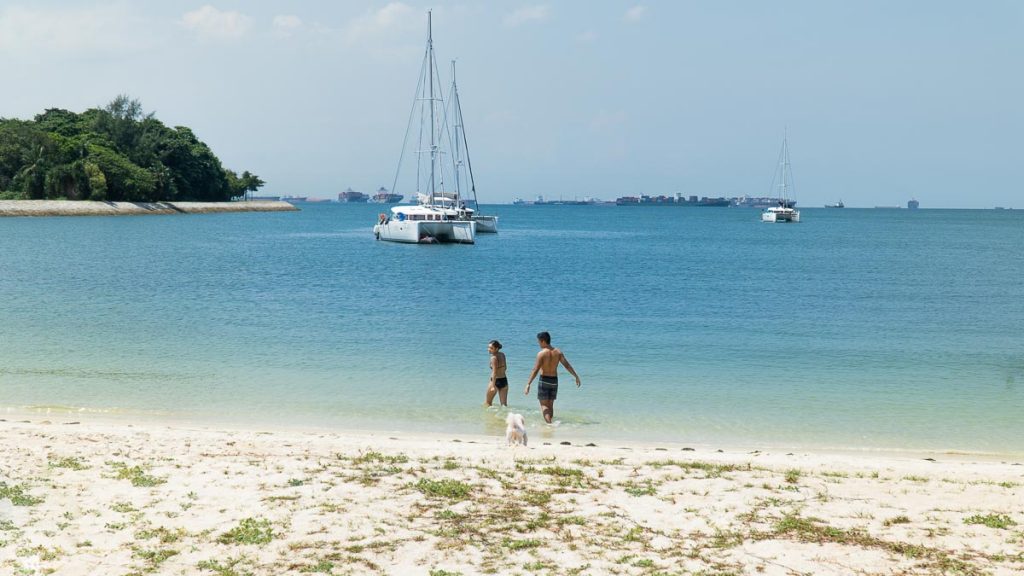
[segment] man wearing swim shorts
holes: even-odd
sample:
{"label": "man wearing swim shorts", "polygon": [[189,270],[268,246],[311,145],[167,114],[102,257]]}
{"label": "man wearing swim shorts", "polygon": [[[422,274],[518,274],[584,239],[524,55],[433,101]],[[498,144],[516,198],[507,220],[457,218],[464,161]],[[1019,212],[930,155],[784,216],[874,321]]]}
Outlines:
{"label": "man wearing swim shorts", "polygon": [[531,386],[535,377],[540,373],[540,378],[538,386],[538,398],[545,421],[550,424],[553,418],[553,404],[557,397],[558,385],[557,367],[561,363],[575,379],[577,387],[581,387],[581,380],[562,352],[557,348],[553,348],[550,343],[550,334],[545,331],[537,334],[538,343],[541,349],[536,358],[536,362],[524,391],[524,395],[529,395]]}

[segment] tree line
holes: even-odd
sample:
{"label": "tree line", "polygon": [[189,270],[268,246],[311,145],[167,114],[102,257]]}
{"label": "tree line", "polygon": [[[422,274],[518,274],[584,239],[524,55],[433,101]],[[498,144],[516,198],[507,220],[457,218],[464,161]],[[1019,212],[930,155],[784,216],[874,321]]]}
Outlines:
{"label": "tree line", "polygon": [[0,199],[54,199],[143,202],[166,201],[226,201],[242,197],[259,189],[265,183],[247,170],[240,175],[223,167],[213,152],[186,127],[167,127],[150,113],[144,113],[139,100],[120,95],[105,107],[90,109],[80,114],[61,109],[49,109],[32,120],[0,119]]}

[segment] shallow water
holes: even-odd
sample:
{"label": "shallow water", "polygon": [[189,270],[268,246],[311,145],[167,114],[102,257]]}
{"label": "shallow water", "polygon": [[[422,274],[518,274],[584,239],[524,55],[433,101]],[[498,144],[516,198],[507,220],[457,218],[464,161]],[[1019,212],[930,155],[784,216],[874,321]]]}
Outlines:
{"label": "shallow water", "polygon": [[762,225],[754,209],[585,206],[495,206],[502,233],[479,238],[475,246],[414,246],[375,242],[370,233],[379,205],[304,205],[302,212],[148,217],[0,219],[0,406],[55,406],[122,413],[139,412],[210,421],[487,433],[500,433],[502,412],[480,408],[487,380],[487,340],[500,339],[508,356],[512,409],[525,413],[531,426],[540,421],[535,399],[521,394],[536,352],[535,332],[548,329],[584,378],[579,391],[565,381],[555,408],[560,425],[550,436],[834,447],[1024,452],[1024,211],[804,209],[801,225]]}

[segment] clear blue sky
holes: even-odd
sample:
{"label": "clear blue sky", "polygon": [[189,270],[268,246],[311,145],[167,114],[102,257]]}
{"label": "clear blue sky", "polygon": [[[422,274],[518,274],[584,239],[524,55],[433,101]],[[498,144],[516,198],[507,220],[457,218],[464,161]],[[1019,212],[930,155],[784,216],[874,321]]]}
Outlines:
{"label": "clear blue sky", "polygon": [[614,197],[627,194],[767,195],[784,129],[788,127],[798,202],[805,207],[843,200],[850,206],[898,205],[915,196],[926,207],[1024,206],[1024,2],[1011,0],[961,1],[740,1],[378,2],[354,0],[342,2],[66,2],[16,0],[0,2],[0,116],[28,118],[52,106],[79,111],[106,103],[119,93],[131,94],[168,125],[190,125],[232,169],[254,171],[268,182],[264,193],[332,197],[348,186],[365,191],[391,185],[420,64],[428,7],[434,10],[435,45],[440,63],[458,58],[460,91],[481,202],[506,202],[517,196]]}

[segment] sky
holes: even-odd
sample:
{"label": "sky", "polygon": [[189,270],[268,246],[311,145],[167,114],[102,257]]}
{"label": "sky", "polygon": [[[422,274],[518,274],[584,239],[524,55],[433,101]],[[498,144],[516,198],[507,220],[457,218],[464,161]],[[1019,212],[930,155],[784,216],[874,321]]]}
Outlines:
{"label": "sky", "polygon": [[1024,2],[1013,0],[958,1],[926,0],[835,2],[813,0],[629,1],[329,1],[102,2],[0,1],[0,117],[28,119],[50,107],[81,111],[106,104],[120,93],[136,98],[166,124],[189,126],[232,170],[251,170],[267,182],[261,194],[333,197],[348,187],[370,192],[394,179],[426,41],[426,12],[432,9],[435,50],[445,78],[449,60],[458,60],[459,90],[480,202],[499,203],[522,197],[614,199],[626,195],[768,196],[784,133],[788,137],[798,205],[896,206],[916,197],[923,207],[1024,207]]}

